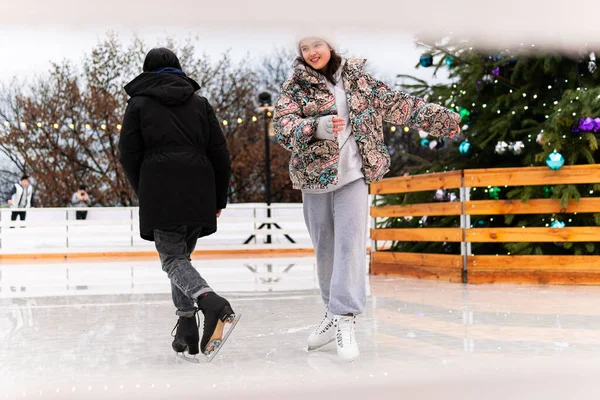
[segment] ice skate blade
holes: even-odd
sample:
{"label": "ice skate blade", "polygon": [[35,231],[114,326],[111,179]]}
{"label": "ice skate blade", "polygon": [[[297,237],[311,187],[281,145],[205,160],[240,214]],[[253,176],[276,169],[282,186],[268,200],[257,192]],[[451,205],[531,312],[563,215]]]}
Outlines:
{"label": "ice skate blade", "polygon": [[200,362],[200,360],[193,355],[189,355],[185,353],[176,353],[176,356],[179,358],[191,363],[199,364]]}
{"label": "ice skate blade", "polygon": [[349,358],[343,358],[338,355],[337,358],[337,362],[341,364],[349,364],[354,365],[354,362],[358,360],[360,358],[360,354],[357,355]]}
{"label": "ice skate blade", "polygon": [[309,346],[307,347],[307,351],[311,352],[322,348],[331,343],[336,339],[334,338],[331,339],[325,343],[319,346]]}
{"label": "ice skate blade", "polygon": [[236,314],[226,319],[224,325],[224,329],[229,323],[230,325],[229,329],[223,335],[222,339],[215,339],[210,341],[207,345],[204,354],[206,356],[209,363],[214,359],[229,337],[239,321],[241,317],[241,314]]}

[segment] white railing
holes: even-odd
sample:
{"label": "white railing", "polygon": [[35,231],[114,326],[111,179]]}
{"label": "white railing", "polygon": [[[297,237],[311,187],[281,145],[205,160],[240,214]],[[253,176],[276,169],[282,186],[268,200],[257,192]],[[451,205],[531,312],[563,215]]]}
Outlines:
{"label": "white railing", "polygon": [[[94,207],[92,208],[44,208],[16,209],[4,208],[0,209],[0,254],[55,252],[85,252],[154,250],[153,242],[144,241],[139,235],[138,207],[125,207],[107,208]],[[259,203],[229,204],[218,220],[218,232],[200,240],[196,249],[234,249],[271,248],[308,248],[312,247],[308,233],[304,222],[301,203],[279,203],[271,205],[271,218],[267,218],[267,205]],[[11,221],[12,211],[27,211],[26,221]],[[76,211],[88,211],[87,220],[76,220]],[[271,236],[271,244],[266,243],[267,235]],[[271,224],[271,229],[266,229],[266,224]],[[275,228],[273,224],[277,224],[280,229]]]}

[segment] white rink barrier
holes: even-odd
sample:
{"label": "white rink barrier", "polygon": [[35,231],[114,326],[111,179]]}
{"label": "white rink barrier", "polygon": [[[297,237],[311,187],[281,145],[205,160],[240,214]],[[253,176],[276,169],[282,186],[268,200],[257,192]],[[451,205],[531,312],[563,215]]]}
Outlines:
{"label": "white rink barrier", "polygon": [[[18,209],[4,208],[0,209],[0,254],[70,252],[68,253],[112,251],[154,251],[154,243],[140,239],[138,207],[93,207],[91,208],[42,208]],[[281,203],[271,204],[271,218],[267,218],[267,205],[263,203],[245,203],[241,204],[229,204],[218,220],[218,232],[199,240],[196,249],[261,249],[268,248],[277,249],[312,248],[311,243],[304,221],[301,203]],[[26,220],[11,221],[12,211],[27,211]],[[76,220],[76,211],[88,211],[87,220]],[[271,235],[271,243],[267,243],[267,235]],[[272,229],[267,229],[269,223]]]}

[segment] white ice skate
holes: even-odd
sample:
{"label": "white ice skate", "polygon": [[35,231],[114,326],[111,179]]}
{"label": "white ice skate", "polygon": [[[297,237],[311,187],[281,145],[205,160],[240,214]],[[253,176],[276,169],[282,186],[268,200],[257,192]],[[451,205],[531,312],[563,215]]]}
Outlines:
{"label": "white ice skate", "polygon": [[342,362],[347,362],[355,360],[360,354],[358,346],[355,337],[355,324],[356,316],[337,316],[337,326],[335,336],[338,356]]}
{"label": "white ice skate", "polygon": [[325,316],[317,328],[309,335],[307,343],[308,345],[308,351],[313,351],[318,349],[334,341],[335,340],[336,322],[336,316],[332,314],[329,310],[327,310]]}

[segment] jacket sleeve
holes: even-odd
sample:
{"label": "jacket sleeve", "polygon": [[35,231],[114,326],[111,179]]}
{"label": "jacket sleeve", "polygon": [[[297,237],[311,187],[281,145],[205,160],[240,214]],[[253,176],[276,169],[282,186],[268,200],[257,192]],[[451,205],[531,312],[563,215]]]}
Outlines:
{"label": "jacket sleeve", "polygon": [[215,176],[216,192],[216,199],[217,209],[222,209],[226,208],[228,195],[229,184],[231,173],[230,155],[228,150],[226,141],[219,122],[213,108],[207,101],[207,108],[209,128],[209,141],[207,151],[207,155],[213,167]]}
{"label": "jacket sleeve", "polygon": [[12,198],[16,192],[16,185],[13,185],[11,191],[9,193],[7,199],[6,197],[6,202],[7,202],[12,199]]}
{"label": "jacket sleeve", "polygon": [[445,137],[452,137],[460,132],[459,124],[461,119],[460,115],[440,105],[428,103],[424,100],[400,91],[394,91],[385,84],[365,72],[361,79],[366,79],[374,94],[374,107],[380,111],[385,121],[399,125],[406,125],[415,129],[423,130],[434,136]]}
{"label": "jacket sleeve", "polygon": [[293,97],[293,93],[290,82],[287,82],[283,85],[281,94],[275,106],[273,123],[275,135],[279,143],[288,151],[305,149],[310,141],[315,138],[315,134],[317,130],[319,122],[319,117],[305,117],[302,113],[301,105]]}
{"label": "jacket sleeve", "polygon": [[121,131],[119,143],[119,149],[120,155],[119,160],[123,168],[125,174],[136,195],[138,192],[141,166],[143,161],[144,153],[144,142],[141,132],[141,128],[139,106],[130,100],[126,109]]}

